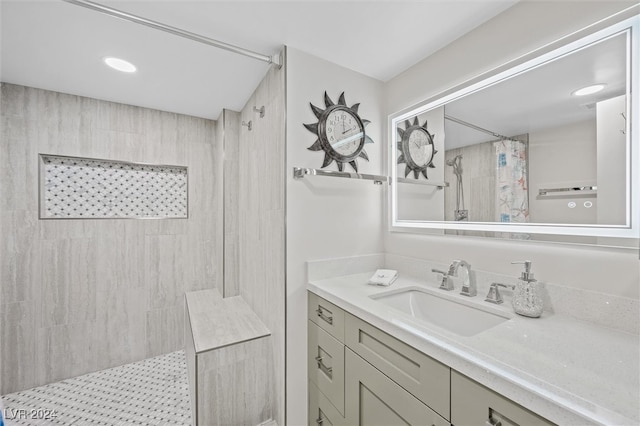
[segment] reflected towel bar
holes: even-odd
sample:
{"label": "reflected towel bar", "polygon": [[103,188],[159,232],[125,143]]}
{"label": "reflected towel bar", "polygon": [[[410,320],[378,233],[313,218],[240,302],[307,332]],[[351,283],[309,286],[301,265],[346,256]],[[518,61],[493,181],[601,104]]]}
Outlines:
{"label": "reflected towel bar", "polygon": [[[433,186],[440,190],[450,186],[448,182],[435,182],[424,180],[417,180],[405,178],[398,178],[397,181],[399,183],[405,183],[421,185],[426,186]],[[391,182],[391,178],[389,178],[389,182]]]}
{"label": "reflected towel bar", "polygon": [[293,175],[294,179],[302,179],[305,175],[337,177],[366,180],[370,180],[374,181],[374,184],[380,185],[385,182],[388,182],[389,178],[387,176],[364,174],[345,172],[322,170],[297,167],[293,167]]}
{"label": "reflected towel bar", "polygon": [[539,189],[538,195],[543,197],[557,195],[557,196],[575,194],[573,195],[595,196],[597,190],[597,186],[574,186],[576,187],[554,188]]}

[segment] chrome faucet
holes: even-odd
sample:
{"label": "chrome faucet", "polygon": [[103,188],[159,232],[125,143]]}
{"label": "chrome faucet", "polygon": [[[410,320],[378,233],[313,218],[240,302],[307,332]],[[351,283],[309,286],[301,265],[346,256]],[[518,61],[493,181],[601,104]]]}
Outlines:
{"label": "chrome faucet", "polygon": [[449,273],[458,276],[458,271],[461,266],[464,270],[464,274],[462,277],[462,281],[463,281],[460,294],[466,296],[473,297],[477,295],[477,288],[475,280],[471,272],[471,267],[466,261],[462,260],[454,260],[449,269]]}

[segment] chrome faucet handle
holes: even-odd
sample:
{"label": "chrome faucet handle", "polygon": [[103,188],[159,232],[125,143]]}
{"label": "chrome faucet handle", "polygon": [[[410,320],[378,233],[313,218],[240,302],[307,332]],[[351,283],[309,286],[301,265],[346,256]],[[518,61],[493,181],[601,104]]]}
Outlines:
{"label": "chrome faucet handle", "polygon": [[447,272],[436,269],[432,269],[432,272],[442,274],[442,279],[439,288],[440,289],[448,291],[454,290],[454,285],[451,279],[451,275]]}
{"label": "chrome faucet handle", "polygon": [[457,276],[457,270],[460,265],[460,262],[462,262],[458,260],[454,260],[449,267],[448,275],[453,276]]}
{"label": "chrome faucet handle", "polygon": [[499,283],[491,283],[489,291],[485,299],[485,301],[490,303],[499,304],[503,303],[503,299],[501,294],[499,290],[499,287],[515,289],[515,285],[510,285]]}

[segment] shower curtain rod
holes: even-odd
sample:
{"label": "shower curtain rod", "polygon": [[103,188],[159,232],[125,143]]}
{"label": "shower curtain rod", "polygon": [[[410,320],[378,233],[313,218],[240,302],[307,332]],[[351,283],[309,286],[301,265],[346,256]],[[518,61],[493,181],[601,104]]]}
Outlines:
{"label": "shower curtain rod", "polygon": [[229,51],[271,64],[276,64],[279,68],[283,66],[281,56],[279,53],[271,56],[263,54],[193,33],[131,14],[87,0],[62,0],[68,3],[83,7],[108,15],[159,30],[198,42]]}
{"label": "shower curtain rod", "polygon": [[512,139],[505,136],[480,127],[472,124],[451,116],[445,114],[444,117],[446,119],[462,125],[473,129],[493,136],[498,138],[502,140],[507,140]]}

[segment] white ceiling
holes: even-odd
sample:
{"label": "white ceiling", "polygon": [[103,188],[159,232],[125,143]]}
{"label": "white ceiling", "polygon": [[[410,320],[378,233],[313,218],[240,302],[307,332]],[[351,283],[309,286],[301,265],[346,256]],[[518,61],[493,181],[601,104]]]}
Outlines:
{"label": "white ceiling", "polygon": [[[264,63],[109,16],[58,0],[1,0],[1,54],[0,79],[6,82],[207,118],[216,119],[223,108],[238,110],[242,108],[268,69]],[[115,1],[95,0],[101,4],[211,38],[269,55],[287,45],[383,81],[388,80],[514,4],[519,0],[333,1],[211,1],[159,0]],[[129,76],[109,69],[101,62],[104,56],[122,57],[138,66],[138,73]]]}
{"label": "white ceiling", "polygon": [[[626,35],[621,34],[583,49],[497,84],[445,105],[445,114],[508,137],[556,127],[596,119],[595,102],[621,95],[626,92],[627,50]],[[445,124],[446,141],[447,149],[456,148],[497,139],[492,136],[447,120]],[[606,84],[605,90],[592,95],[578,97],[570,94],[577,89],[599,83]]]}

